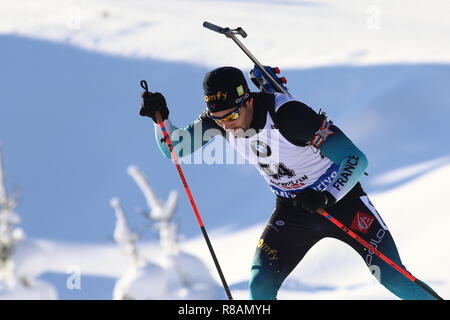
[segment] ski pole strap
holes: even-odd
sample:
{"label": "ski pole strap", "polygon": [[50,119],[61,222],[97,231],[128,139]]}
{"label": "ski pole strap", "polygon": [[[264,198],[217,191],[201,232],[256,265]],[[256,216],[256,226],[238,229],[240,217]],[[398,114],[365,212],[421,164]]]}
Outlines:
{"label": "ski pole strap", "polygon": [[361,244],[373,252],[379,257],[383,260],[389,265],[395,269],[407,278],[413,282],[417,284],[431,295],[438,300],[444,300],[441,297],[431,290],[420,281],[408,272],[399,266],[370,244],[336,219],[323,209],[320,209],[316,212],[329,220],[343,231],[356,240]]}

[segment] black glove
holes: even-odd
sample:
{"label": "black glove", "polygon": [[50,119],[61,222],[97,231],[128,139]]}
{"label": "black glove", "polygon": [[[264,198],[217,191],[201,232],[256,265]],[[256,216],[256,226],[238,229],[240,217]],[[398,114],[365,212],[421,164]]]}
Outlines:
{"label": "black glove", "polygon": [[164,96],[160,93],[156,92],[157,93],[151,93],[146,91],[142,95],[143,103],[142,101],[141,108],[139,114],[142,116],[146,116],[152,118],[155,123],[157,123],[156,116],[156,112],[159,112],[163,120],[165,120],[168,118],[169,112]]}
{"label": "black glove", "polygon": [[326,208],[332,206],[336,201],[333,195],[327,191],[317,191],[311,188],[306,188],[299,194],[294,198],[294,207],[299,209],[303,209],[311,213],[316,213],[318,209]]}

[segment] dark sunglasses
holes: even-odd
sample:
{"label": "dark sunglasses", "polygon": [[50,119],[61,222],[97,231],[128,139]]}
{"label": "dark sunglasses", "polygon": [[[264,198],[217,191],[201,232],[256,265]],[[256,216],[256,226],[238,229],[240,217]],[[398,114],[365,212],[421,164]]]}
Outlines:
{"label": "dark sunglasses", "polygon": [[208,112],[208,117],[214,120],[218,123],[233,121],[239,118],[240,114],[240,109],[242,105],[242,102],[241,105],[229,113],[221,117],[215,117],[211,115]]}
{"label": "dark sunglasses", "polygon": [[208,117],[214,120],[218,123],[228,122],[233,121],[239,118],[240,114],[240,110],[246,100],[245,98],[247,94],[247,89],[249,88],[246,88],[246,90],[242,98],[242,100],[236,108],[232,111],[223,116],[219,117],[212,116],[209,112],[207,113]]}

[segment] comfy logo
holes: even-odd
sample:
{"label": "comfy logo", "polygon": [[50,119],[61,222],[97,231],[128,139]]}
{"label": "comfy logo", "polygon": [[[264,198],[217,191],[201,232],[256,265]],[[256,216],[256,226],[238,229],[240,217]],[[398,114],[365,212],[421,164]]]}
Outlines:
{"label": "comfy logo", "polygon": [[205,102],[209,102],[221,100],[226,100],[227,98],[227,92],[224,92],[218,91],[217,94],[211,95],[205,95]]}
{"label": "comfy logo", "polygon": [[360,232],[366,234],[370,228],[370,227],[375,219],[374,217],[368,214],[361,212],[358,211],[355,216],[353,220],[352,224],[350,228],[352,229]]}
{"label": "comfy logo", "polygon": [[277,255],[278,254],[277,250],[276,250],[272,248],[266,243],[265,244],[264,239],[260,239],[258,243],[257,247],[268,255],[268,259],[271,260],[277,260],[279,259]]}

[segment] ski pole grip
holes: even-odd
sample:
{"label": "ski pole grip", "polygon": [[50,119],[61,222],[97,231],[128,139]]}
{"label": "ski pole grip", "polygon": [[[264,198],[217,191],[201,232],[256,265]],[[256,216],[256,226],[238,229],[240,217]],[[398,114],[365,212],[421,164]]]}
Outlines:
{"label": "ski pole grip", "polygon": [[162,123],[163,121],[162,117],[159,111],[156,111],[155,116],[158,123]]}
{"label": "ski pole grip", "polygon": [[[145,91],[150,93],[151,94],[148,89],[148,85],[146,81],[145,80],[141,80],[140,83],[140,85]],[[162,123],[163,121],[162,117],[159,111],[156,111],[155,114],[156,119],[158,123]]]}

